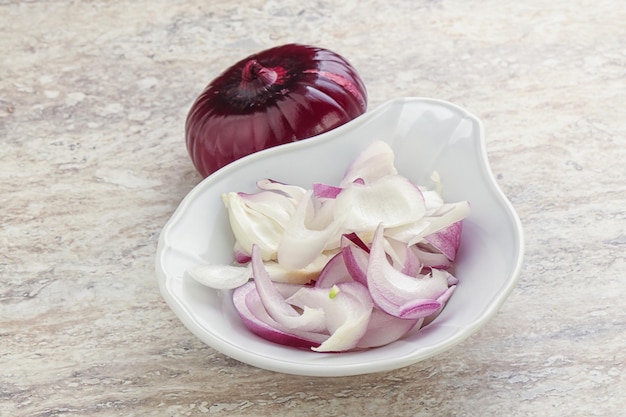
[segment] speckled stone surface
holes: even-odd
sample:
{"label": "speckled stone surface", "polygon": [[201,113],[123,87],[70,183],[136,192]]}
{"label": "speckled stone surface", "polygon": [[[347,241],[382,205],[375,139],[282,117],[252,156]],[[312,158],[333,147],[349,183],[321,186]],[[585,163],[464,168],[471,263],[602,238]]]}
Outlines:
{"label": "speckled stone surface", "polygon": [[[0,416],[280,416],[618,416],[626,407],[626,311],[626,112],[626,7],[621,0],[485,1],[243,1],[0,1],[0,375]],[[445,99],[466,107],[484,120],[491,168],[521,217],[526,233],[526,263],[518,285],[493,321],[464,343],[430,360],[397,371],[354,377],[323,379],[276,374],[239,363],[206,346],[188,332],[163,301],[154,275],[154,255],[159,232],[186,193],[200,181],[185,152],[183,126],[188,108],[206,84],[232,63],[258,50],[293,41],[326,47],[344,55],[358,68],[368,87],[371,108],[398,96],[423,96]]]}

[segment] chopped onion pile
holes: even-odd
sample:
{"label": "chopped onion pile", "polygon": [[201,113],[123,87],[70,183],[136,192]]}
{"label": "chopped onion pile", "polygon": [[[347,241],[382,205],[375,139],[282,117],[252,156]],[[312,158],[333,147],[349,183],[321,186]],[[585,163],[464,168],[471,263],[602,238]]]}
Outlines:
{"label": "chopped onion pile", "polygon": [[469,213],[469,202],[445,203],[441,198],[438,176],[432,175],[437,187],[431,189],[414,184],[395,170],[393,150],[384,142],[374,142],[350,165],[338,185],[316,183],[309,189],[265,179],[257,183],[258,191],[254,193],[230,192],[222,195],[236,241],[234,249],[235,265],[202,265],[189,269],[188,274],[202,284],[218,289],[233,289],[233,303],[243,322],[252,332],[272,342],[322,352],[340,352],[381,346],[390,343],[431,322],[440,312],[455,290],[458,280],[450,271],[459,246],[463,220]]}

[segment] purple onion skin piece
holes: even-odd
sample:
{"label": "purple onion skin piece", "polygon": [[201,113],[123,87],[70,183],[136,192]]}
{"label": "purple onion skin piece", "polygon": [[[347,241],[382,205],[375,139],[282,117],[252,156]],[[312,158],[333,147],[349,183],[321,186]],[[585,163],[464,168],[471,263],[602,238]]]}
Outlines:
{"label": "purple onion skin piece", "polygon": [[367,107],[367,94],[365,86],[357,71],[346,59],[328,49],[296,44],[289,44],[272,48],[247,57],[227,69],[209,84],[192,105],[187,117],[185,128],[187,149],[194,165],[200,174],[205,177],[231,162],[250,154],[267,148],[308,138],[338,127],[364,113]]}

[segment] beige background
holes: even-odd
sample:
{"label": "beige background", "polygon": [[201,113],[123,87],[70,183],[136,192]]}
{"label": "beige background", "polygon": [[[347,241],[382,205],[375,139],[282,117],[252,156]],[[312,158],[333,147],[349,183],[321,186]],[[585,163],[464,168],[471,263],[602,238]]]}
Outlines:
{"label": "beige background", "polygon": [[[620,0],[438,1],[248,1],[237,7],[233,1],[4,1],[0,2],[0,415],[6,416],[183,416],[212,415],[244,416],[285,415],[325,416],[615,416],[626,406],[625,353],[626,135],[626,5]],[[159,295],[154,272],[154,255],[160,230],[186,193],[200,181],[185,152],[183,125],[188,108],[206,84],[228,66],[252,52],[293,41],[327,47],[345,56],[358,68],[367,85],[372,109],[388,99],[403,96],[437,97],[460,104],[484,120],[491,168],[520,215],[526,231],[526,263],[518,285],[493,321],[461,345],[428,361],[392,372],[348,378],[320,379],[277,374],[241,364],[202,344],[184,328]]]}

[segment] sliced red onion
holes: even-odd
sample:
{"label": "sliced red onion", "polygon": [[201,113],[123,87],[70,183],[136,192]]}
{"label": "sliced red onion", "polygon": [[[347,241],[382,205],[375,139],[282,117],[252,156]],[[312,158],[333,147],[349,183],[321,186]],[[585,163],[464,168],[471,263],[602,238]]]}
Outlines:
{"label": "sliced red onion", "polygon": [[260,251],[257,246],[253,246],[251,263],[254,280],[258,294],[267,312],[275,321],[288,328],[307,331],[319,332],[325,330],[324,317],[324,312],[320,309],[316,309],[306,308],[300,313],[287,303],[281,294],[274,286],[269,275],[266,270],[260,255]]}
{"label": "sliced red onion", "polygon": [[356,282],[344,282],[335,285],[329,294],[329,288],[313,287],[307,287],[300,290],[286,301],[303,309],[310,308],[321,309],[325,312],[326,324],[330,337],[319,346],[311,349],[320,352],[339,352],[354,349],[367,330],[369,321],[373,306],[368,290],[362,285]]}
{"label": "sliced red onion", "polygon": [[249,199],[244,199],[239,193],[231,192],[223,195],[222,199],[228,211],[230,224],[237,243],[237,248],[245,253],[251,253],[252,245],[257,245],[260,249],[263,259],[266,260],[275,259],[282,234],[284,233],[284,227],[277,221],[256,210],[253,205],[251,207]]}
{"label": "sliced red onion", "polygon": [[348,241],[343,248],[341,253],[343,261],[349,274],[353,280],[367,286],[367,271],[370,257],[370,253],[366,251],[351,241]]}
{"label": "sliced red onion", "polygon": [[250,266],[238,266],[218,264],[217,265],[209,264],[207,265],[201,265],[193,267],[187,270],[188,275],[198,282],[206,286],[216,289],[231,289],[239,287],[249,281],[252,277],[252,272]]}
{"label": "sliced red onion", "polygon": [[406,244],[410,246],[421,241],[426,234],[430,233],[431,223],[427,218],[422,218],[415,222],[395,227],[386,228],[385,232],[385,236]]}
{"label": "sliced red onion", "polygon": [[318,183],[313,183],[313,195],[317,198],[327,198],[334,199],[341,192],[342,188],[330,185]]}
{"label": "sliced red onion", "polygon": [[419,260],[423,267],[426,267],[440,269],[447,269],[451,267],[452,263],[449,258],[445,255],[441,253],[436,252],[432,252],[425,250],[418,245],[413,245],[408,247],[415,253],[415,255]]}
{"label": "sliced red onion", "polygon": [[382,310],[395,317],[411,319],[417,319],[427,317],[441,307],[441,303],[437,299],[448,290],[448,284],[445,276],[431,274],[417,278],[408,276],[394,268],[388,261],[384,250],[383,229],[380,225],[376,231],[372,244],[367,274],[368,287],[374,303]]}
{"label": "sliced red onion", "polygon": [[290,222],[285,229],[278,248],[278,262],[288,268],[296,269],[303,268],[319,256],[326,247],[329,240],[335,236],[342,224],[341,219],[335,219],[323,229],[311,229],[307,227],[307,212],[311,204],[311,200],[312,190],[307,192],[298,206]]}
{"label": "sliced red onion", "polygon": [[363,337],[368,329],[369,319],[373,306],[369,293],[365,287],[355,282],[339,283],[330,289],[317,287],[299,286],[296,292],[293,285],[283,288],[286,284],[280,284],[275,288],[279,296],[290,294],[285,303],[298,307],[303,311],[324,311],[324,326],[316,331],[308,330],[300,323],[285,323],[283,316],[278,320],[270,313],[257,284],[250,282],[234,290],[233,300],[234,305],[244,324],[257,335],[271,341],[289,346],[310,348],[319,352],[338,352],[353,349]]}
{"label": "sliced red onion", "polygon": [[460,239],[462,231],[462,221],[457,221],[449,226],[432,234],[425,236],[424,239],[443,254],[451,261],[454,261],[460,243]]}
{"label": "sliced red onion", "polygon": [[394,154],[392,149],[387,143],[380,141],[376,141],[359,154],[347,169],[340,183],[340,187],[345,187],[357,180],[368,183],[376,180],[388,175],[396,175],[397,171],[394,165]]}
{"label": "sliced red onion", "polygon": [[416,252],[412,248],[405,243],[387,237],[385,240],[386,245],[385,246],[386,251],[391,257],[393,266],[404,274],[409,276],[416,277],[420,272],[422,268],[422,264]]}
{"label": "sliced red onion", "polygon": [[344,188],[337,196],[335,200],[335,211],[342,214],[345,219],[343,226],[347,231],[373,231],[380,222],[387,227],[395,227],[414,223],[423,217],[425,210],[424,200],[419,189],[406,178],[398,175],[387,175],[372,182],[364,184],[352,183]]}
{"label": "sliced red onion", "polygon": [[386,345],[395,341],[403,337],[414,328],[419,328],[425,319],[403,319],[392,316],[377,308],[373,308],[366,332],[357,345],[358,348],[372,348]]}
{"label": "sliced red onion", "polygon": [[424,320],[421,326],[423,327],[433,322],[443,310],[448,299],[452,294],[455,289],[458,282],[458,279],[451,275],[448,275],[448,281],[449,285],[451,285],[449,289],[440,297],[442,301],[447,300],[444,302],[442,302],[442,306],[436,311],[424,319]]}
{"label": "sliced red onion", "polygon": [[294,205],[298,203],[303,196],[305,195],[307,190],[301,187],[294,185],[286,184],[276,181],[269,179],[262,179],[264,180],[259,180],[256,184],[259,189],[261,190],[278,192],[291,199],[294,201]]}
{"label": "sliced red onion", "polygon": [[[393,155],[387,145],[375,144],[360,155],[347,171],[340,187],[316,183],[311,190],[266,179],[256,183],[260,191],[252,194],[236,193],[225,194],[224,201],[231,215],[238,218],[231,221],[236,237],[234,266],[204,266],[190,269],[187,273],[199,282],[214,288],[235,288],[234,297],[235,306],[247,327],[260,336],[279,343],[326,352],[335,352],[380,346],[398,339],[411,330],[426,325],[437,317],[455,290],[459,280],[445,269],[450,268],[458,250],[462,228],[461,220],[469,214],[469,204],[465,202],[445,204],[437,191],[418,187],[394,171]],[[440,187],[439,179],[434,175],[435,184]],[[251,274],[255,282],[247,282]]]}
{"label": "sliced red onion", "polygon": [[298,201],[275,191],[262,190],[254,193],[237,193],[249,210],[253,210],[258,213],[276,222],[284,228],[293,215]]}
{"label": "sliced red onion", "polygon": [[444,206],[444,201],[440,194],[435,190],[431,190],[424,188],[420,187],[423,196],[425,201],[426,211],[426,215],[429,216],[436,212],[443,204]]}
{"label": "sliced red onion", "polygon": [[329,335],[315,332],[305,332],[297,329],[287,328],[273,319],[267,312],[257,290],[254,282],[251,281],[234,290],[233,295],[233,300],[234,306],[245,326],[254,333],[265,339],[278,344],[295,347],[309,349],[320,345],[323,341],[327,339]]}
{"label": "sliced red onion", "polygon": [[369,247],[357,233],[352,232],[343,235],[342,238],[350,241],[365,251],[369,253]]}
{"label": "sliced red onion", "polygon": [[468,216],[470,211],[470,207],[467,201],[445,204],[439,207],[435,212],[420,219],[417,222],[396,227],[385,230],[385,235],[401,241],[411,245],[419,243],[428,235],[439,231],[454,223],[462,220]]}
{"label": "sliced red onion", "polygon": [[241,264],[246,264],[251,261],[250,253],[242,248],[238,242],[235,242],[234,248],[233,249],[234,259],[236,263]]}
{"label": "sliced red onion", "polygon": [[309,286],[307,285],[299,284],[283,282],[279,282],[272,280],[274,287],[285,300],[290,297],[298,291],[304,286]]}
{"label": "sliced red onion", "polygon": [[265,261],[264,264],[266,270],[274,283],[283,282],[281,283],[306,284],[315,281],[326,266],[333,253],[321,253],[317,258],[303,268],[299,269],[294,269],[288,268],[275,261]]}
{"label": "sliced red onion", "polygon": [[340,220],[335,218],[334,199],[322,198],[317,198],[313,196],[311,198],[311,203],[308,208],[307,218],[306,220],[308,228],[315,230],[319,230],[327,228],[332,222],[338,225],[337,232],[329,237],[325,249],[333,249],[339,246],[340,235],[338,232],[340,225]]}
{"label": "sliced red onion", "polygon": [[328,289],[340,283],[354,281],[352,278],[344,261],[343,250],[330,259],[315,281],[315,286]]}

